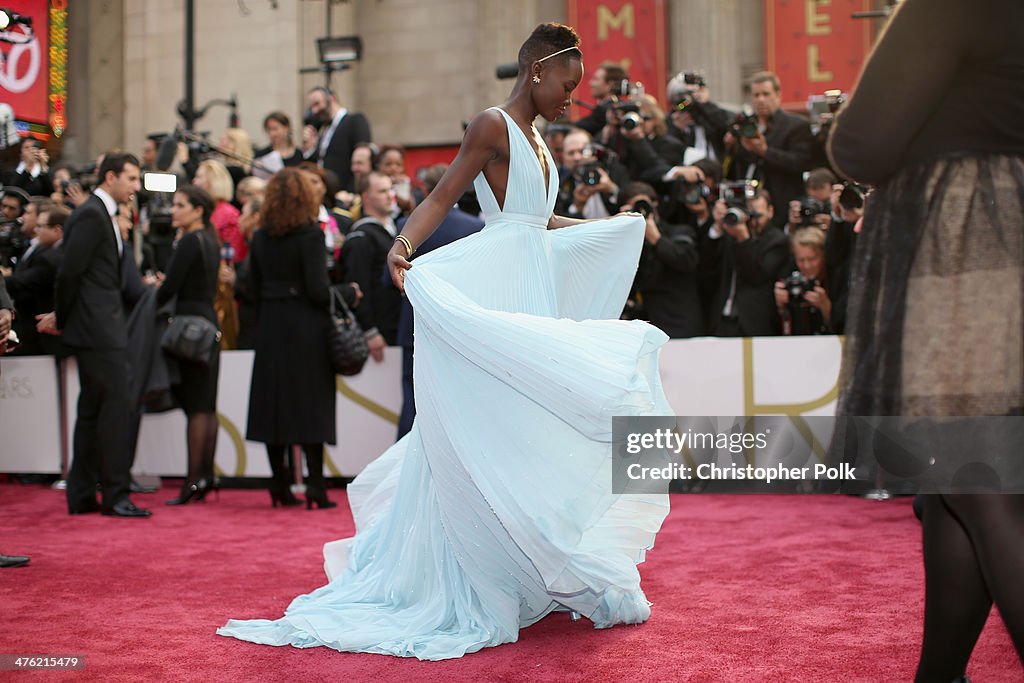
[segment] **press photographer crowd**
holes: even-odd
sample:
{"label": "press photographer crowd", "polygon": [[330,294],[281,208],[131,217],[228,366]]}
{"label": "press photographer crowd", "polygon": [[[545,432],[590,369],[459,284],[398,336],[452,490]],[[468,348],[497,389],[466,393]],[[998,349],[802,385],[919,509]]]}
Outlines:
{"label": "press photographer crowd", "polygon": [[[76,356],[82,388],[74,437],[75,457],[67,482],[69,512],[142,517],[150,513],[130,503],[128,492],[144,490],[129,477],[142,411],[181,408],[187,414],[188,472],[175,505],[200,500],[218,485],[213,474],[219,351],[255,348],[246,439],[266,443],[273,474],[270,490],[273,505],[296,505],[286,453],[289,445],[301,445],[307,459],[306,506],[331,507],[323,476],[323,443],[335,443],[335,372],[356,373],[365,361],[382,362],[385,346],[404,347],[402,435],[412,422],[412,309],[388,278],[385,259],[406,217],[438,183],[446,166],[435,165],[408,176],[402,146],[373,144],[370,123],[361,113],[348,111],[330,90],[319,87],[308,92],[303,122],[293,122],[281,111],[263,118],[264,148],[257,148],[243,128],[229,128],[217,143],[183,130],[148,136],[139,156],[113,149],[85,168],[51,162],[39,140],[24,138],[17,161],[4,171],[0,228],[1,310],[14,304],[7,354]],[[838,181],[823,151],[830,116],[843,102],[835,91],[823,98],[828,110],[813,120],[780,109],[782,85],[774,74],[761,71],[749,81],[751,103],[738,113],[716,104],[701,72],[681,72],[667,83],[668,112],[616,63],[597,67],[589,81],[592,106],[585,118],[546,125],[544,137],[558,168],[557,214],[593,220],[632,210],[646,217],[645,243],[633,289],[622,317],[648,320],[672,337],[842,334],[849,264],[868,189]],[[482,228],[479,205],[470,188],[419,254]],[[146,176],[159,173],[175,175],[173,192],[144,189]],[[1,335],[12,316],[0,310]]]}

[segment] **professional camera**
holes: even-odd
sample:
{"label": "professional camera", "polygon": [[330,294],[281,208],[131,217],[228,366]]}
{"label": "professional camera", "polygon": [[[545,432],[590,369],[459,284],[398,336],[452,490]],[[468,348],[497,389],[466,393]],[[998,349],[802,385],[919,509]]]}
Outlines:
{"label": "professional camera", "polygon": [[652,204],[646,200],[642,199],[636,199],[632,205],[632,211],[639,213],[644,216],[645,219],[651,216],[654,212],[654,208]]}
{"label": "professional camera", "polygon": [[[693,94],[693,90],[708,86],[704,75],[700,72],[690,71],[686,72],[682,72],[683,82],[688,89],[672,93],[670,102],[673,107],[681,111],[685,111],[697,103]],[[677,83],[678,75],[671,82]]]}
{"label": "professional camera", "polygon": [[612,110],[618,113],[620,118],[619,125],[621,130],[627,132],[633,130],[642,124],[643,119],[640,113],[639,99],[644,95],[643,83],[638,82],[632,83],[627,80],[622,80],[611,105]]}
{"label": "professional camera", "polygon": [[577,180],[587,186],[595,186],[601,182],[600,170],[604,169],[607,173],[607,165],[611,163],[615,156],[611,150],[597,143],[589,143],[583,149],[583,163],[576,167],[574,174]]}
{"label": "professional camera", "polygon": [[21,217],[11,220],[4,220],[0,221],[0,266],[8,267],[12,265],[14,255],[21,253],[26,246],[28,241],[22,231],[23,220]]}
{"label": "professional camera", "polygon": [[812,226],[817,224],[815,220],[816,216],[823,214],[829,215],[831,211],[829,206],[813,197],[805,197],[800,200],[799,221],[797,225],[802,226]]}
{"label": "professional camera", "polygon": [[746,221],[750,217],[755,217],[760,214],[750,211],[748,207],[748,201],[756,195],[758,185],[757,181],[746,180],[748,181],[731,181],[721,183],[719,199],[725,202],[728,208],[722,224],[729,226],[734,226]]}
{"label": "professional camera", "polygon": [[688,182],[684,179],[680,179],[672,184],[669,194],[672,203],[679,204],[687,204],[691,205],[699,203],[703,199],[709,199],[711,195],[711,188],[706,184],[702,182],[692,183]]}
{"label": "professional camera", "polygon": [[823,95],[812,95],[808,101],[808,110],[812,124],[817,126],[816,135],[823,136],[827,135],[835,115],[846,101],[846,97],[841,90],[826,90]]}
{"label": "professional camera", "polygon": [[756,138],[760,135],[758,118],[755,113],[749,112],[741,112],[737,114],[735,121],[730,126],[729,131],[734,137],[738,138],[742,137],[747,138]]}
{"label": "professional camera", "polygon": [[64,195],[68,197],[68,187],[75,186],[86,192],[90,192],[95,187],[99,184],[98,169],[98,165],[94,162],[79,166],[71,170],[71,178],[64,190]]}
{"label": "professional camera", "polygon": [[851,211],[863,208],[865,197],[869,188],[847,181],[843,183],[843,188],[839,196],[839,203],[842,208]]}
{"label": "professional camera", "polygon": [[805,277],[799,270],[794,270],[784,282],[784,286],[789,295],[791,305],[804,302],[806,293],[814,290],[819,284],[818,279]]}

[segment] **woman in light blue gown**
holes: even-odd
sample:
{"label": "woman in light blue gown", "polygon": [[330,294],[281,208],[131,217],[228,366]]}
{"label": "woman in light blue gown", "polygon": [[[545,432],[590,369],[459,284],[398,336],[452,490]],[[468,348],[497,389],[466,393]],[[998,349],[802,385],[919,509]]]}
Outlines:
{"label": "woman in light blue gown", "polygon": [[[639,263],[645,221],[635,213],[585,223],[552,215],[558,181],[554,161],[532,123],[538,114],[551,121],[561,117],[583,75],[579,38],[570,27],[545,23],[521,46],[519,78],[507,103],[475,116],[458,155],[441,182],[413,214],[389,256],[390,272],[414,305],[416,418],[411,432],[371,464],[347,488],[357,535],[324,546],[328,584],[294,600],[280,620],[229,621],[218,633],[258,643],[379,653],[438,661],[518,639],[518,631],[554,611],[571,611],[589,618],[597,628],[644,622],[651,613],[636,571],[668,512],[667,494],[612,494],[612,416],[671,415],[659,380],[657,358],[666,335],[645,322],[617,320]],[[408,263],[413,248],[427,238],[472,180],[487,222],[484,230]]]}

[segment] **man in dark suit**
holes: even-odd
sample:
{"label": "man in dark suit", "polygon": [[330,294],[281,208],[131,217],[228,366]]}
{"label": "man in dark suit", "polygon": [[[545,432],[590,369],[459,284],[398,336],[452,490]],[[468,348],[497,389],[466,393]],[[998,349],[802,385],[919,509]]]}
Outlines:
{"label": "man in dark suit", "polygon": [[307,94],[307,104],[312,114],[316,118],[321,129],[318,151],[319,162],[322,167],[335,173],[339,180],[341,189],[350,192],[354,191],[354,177],[351,170],[351,158],[353,150],[357,144],[372,141],[370,126],[365,116],[358,112],[349,112],[339,104],[333,92],[319,85]]}
{"label": "man in dark suit", "polygon": [[[407,297],[403,296],[398,326],[398,343],[403,349],[403,367],[402,374],[403,402],[399,418],[398,433],[399,439],[410,431],[415,414],[415,405],[413,385],[413,342],[414,338],[413,309]],[[461,210],[457,207],[452,207],[433,233],[418,247],[415,254],[410,260],[472,234],[480,231],[484,225],[483,221]],[[426,171],[423,178],[425,192],[428,196],[440,181],[448,167],[446,164],[436,164]],[[398,224],[399,232],[404,225],[407,219],[403,217]],[[394,287],[389,275],[385,272],[387,282]]]}
{"label": "man in dark suit", "polygon": [[772,223],[773,208],[768,191],[761,190],[747,202],[747,211],[741,214],[735,223],[725,219],[727,207],[721,200],[716,204],[713,213],[715,222],[701,244],[701,260],[706,264],[718,264],[719,285],[710,305],[708,329],[713,336],[734,337],[771,336],[780,334],[781,330],[774,297],[774,283],[785,274],[790,257],[787,241],[782,231]]}
{"label": "man in dark suit", "polygon": [[9,294],[14,298],[17,314],[15,329],[22,344],[18,351],[19,355],[32,355],[55,354],[58,346],[54,337],[39,334],[36,328],[36,316],[54,310],[54,288],[62,257],[60,246],[63,234],[63,226],[68,216],[67,209],[52,204],[41,208],[34,227],[35,241],[18,261],[12,273],[4,278]]}
{"label": "man in dark suit", "polygon": [[[662,220],[657,211],[657,194],[653,187],[644,182],[631,182],[623,190],[623,211],[638,211],[646,216],[645,239],[634,284],[635,303],[638,317],[655,325],[672,338],[688,338],[702,335],[704,331],[704,319],[699,295],[697,275],[699,255],[696,229],[689,225],[676,225]],[[650,209],[644,206],[638,202],[645,202]]]}
{"label": "man in dark suit", "polygon": [[[128,201],[140,188],[140,163],[132,154],[107,153],[99,169],[100,184],[89,199],[76,209],[66,223],[63,262],[57,278],[55,304],[56,323],[68,353],[76,356],[81,387],[74,436],[74,455],[67,481],[67,497],[70,514],[101,511],[107,515],[125,517],[147,517],[151,512],[136,507],[129,498],[130,474],[128,434],[130,403],[128,381],[127,330],[122,293],[122,259],[129,246],[124,243],[116,218],[118,204]],[[102,508],[96,501],[97,474],[102,491]]]}
{"label": "man in dark suit", "polygon": [[590,113],[585,117],[575,122],[574,125],[596,136],[607,123],[606,116],[608,110],[615,101],[617,96],[621,94],[622,82],[628,80],[628,74],[621,65],[613,62],[604,62],[594,72],[589,83],[595,104]]}
{"label": "man in dark suit", "polygon": [[50,196],[53,192],[53,186],[48,167],[49,158],[46,151],[35,138],[25,138],[21,144],[21,157],[18,166],[4,178],[4,185],[11,185],[21,188],[30,196]]}
{"label": "man in dark suit", "polygon": [[361,197],[363,218],[354,223],[342,248],[340,258],[341,282],[357,283],[363,296],[353,312],[365,333],[371,356],[377,362],[383,361],[383,347],[396,343],[401,294],[387,283],[387,255],[394,242],[397,230],[391,216],[394,194],[390,178],[381,172],[373,171],[362,178],[359,190]]}
{"label": "man in dark suit", "polygon": [[777,76],[771,72],[759,72],[751,78],[751,93],[758,122],[757,136],[736,136],[726,133],[725,141],[733,156],[729,176],[733,179],[756,179],[771,193],[775,216],[781,225],[787,218],[789,201],[800,198],[804,189],[803,173],[811,168],[813,149],[813,137],[808,122],[800,117],[781,110],[781,87]]}

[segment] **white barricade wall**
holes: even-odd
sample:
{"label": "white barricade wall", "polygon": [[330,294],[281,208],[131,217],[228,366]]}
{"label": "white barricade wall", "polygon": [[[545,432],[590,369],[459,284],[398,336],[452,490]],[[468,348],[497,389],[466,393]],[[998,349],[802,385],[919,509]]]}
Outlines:
{"label": "white barricade wall", "polygon": [[[837,394],[842,338],[815,337],[735,339],[709,338],[670,341],[661,352],[661,373],[666,394],[677,415],[832,415]],[[50,358],[0,358],[0,472],[60,472],[60,419],[58,407],[56,366]],[[359,377],[339,378],[336,409],[338,445],[329,447],[325,466],[329,476],[353,476],[394,442],[401,401],[401,349],[388,347],[383,364],[369,361]],[[233,351],[221,354],[218,407],[221,428],[218,435],[216,462],[218,471],[225,476],[270,476],[264,445],[244,440],[253,352]],[[186,466],[185,416],[181,411],[144,416],[134,471],[138,474],[184,476]],[[73,427],[78,388],[77,371],[72,358],[66,369],[69,436]]]}
{"label": "white barricade wall", "polygon": [[58,397],[58,367],[53,357],[2,357],[0,361],[0,472],[15,472],[61,473],[61,422]]}

